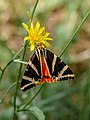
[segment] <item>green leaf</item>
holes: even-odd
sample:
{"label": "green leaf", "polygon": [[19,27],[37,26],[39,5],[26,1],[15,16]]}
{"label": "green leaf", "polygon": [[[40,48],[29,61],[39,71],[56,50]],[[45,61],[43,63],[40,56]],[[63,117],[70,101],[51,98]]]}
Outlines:
{"label": "green leaf", "polygon": [[45,120],[45,116],[41,110],[37,107],[36,106],[32,106],[32,108],[31,106],[29,110],[33,113],[31,114],[34,114],[37,119],[40,120]]}

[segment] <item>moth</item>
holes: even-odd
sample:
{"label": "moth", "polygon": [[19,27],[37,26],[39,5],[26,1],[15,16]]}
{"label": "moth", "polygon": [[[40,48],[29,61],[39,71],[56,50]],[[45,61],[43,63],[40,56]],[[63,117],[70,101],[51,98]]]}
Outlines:
{"label": "moth", "polygon": [[75,76],[71,69],[58,57],[53,53],[45,48],[39,47],[41,48],[37,48],[37,49],[30,59],[28,64],[25,70],[24,75],[22,78],[21,85],[21,90],[24,91],[25,91],[38,85],[45,83],[45,82],[50,83],[64,80],[73,79],[74,79],[74,75]]}

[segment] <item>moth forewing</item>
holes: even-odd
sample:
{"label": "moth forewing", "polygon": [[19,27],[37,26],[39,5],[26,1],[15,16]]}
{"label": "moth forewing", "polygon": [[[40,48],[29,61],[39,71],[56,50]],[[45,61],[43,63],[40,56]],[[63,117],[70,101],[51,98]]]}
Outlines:
{"label": "moth forewing", "polygon": [[24,75],[21,82],[21,90],[25,91],[40,84],[44,84],[42,83],[47,82],[49,83],[63,80],[74,79],[74,74],[71,69],[70,69],[68,65],[67,65],[58,57],[50,51],[46,49],[42,48],[38,48],[35,53],[34,53],[29,61],[29,64],[27,66],[26,71],[25,69]]}

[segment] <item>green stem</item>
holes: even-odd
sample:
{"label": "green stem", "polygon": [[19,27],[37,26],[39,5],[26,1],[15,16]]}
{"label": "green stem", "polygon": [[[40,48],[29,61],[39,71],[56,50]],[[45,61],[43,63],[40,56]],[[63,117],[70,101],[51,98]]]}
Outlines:
{"label": "green stem", "polygon": [[0,84],[4,73],[6,69],[13,61],[13,60],[14,59],[10,60],[7,64],[2,70],[2,72],[0,78]]}
{"label": "green stem", "polygon": [[17,112],[27,111],[31,111],[28,109],[17,109]]}
{"label": "green stem", "polygon": [[7,68],[13,61],[17,56],[23,49],[25,47],[22,47],[14,56],[7,64],[2,70],[2,72],[0,78],[0,84],[4,73]]}
{"label": "green stem", "polygon": [[22,108],[26,108],[29,107],[27,106],[31,104],[31,103],[39,93],[43,87],[44,85],[43,83],[37,92],[27,104],[24,104],[26,105]]}
{"label": "green stem", "polygon": [[78,32],[83,24],[86,20],[90,14],[90,10],[88,10],[86,14],[82,20],[77,28],[72,35],[70,39],[67,43],[65,47],[61,53],[60,56],[61,57],[64,53],[70,44],[72,40],[73,40],[75,36]]}
{"label": "green stem", "polygon": [[32,13],[30,18],[32,22],[34,14],[38,3],[38,0],[36,0],[36,2],[33,9]]}
{"label": "green stem", "polygon": [[[21,73],[22,67],[23,64],[21,63],[19,68],[19,72],[18,77],[16,88],[14,99],[14,111],[13,120],[16,120],[16,100],[18,89],[19,85],[19,81],[21,77]],[[25,43],[24,50],[22,58],[22,60],[23,62],[24,58],[26,50],[27,44],[27,40]]]}
{"label": "green stem", "polygon": [[55,102],[53,101],[59,100],[59,99],[67,96],[70,95],[75,92],[79,90],[79,85],[71,88],[68,88],[68,89],[56,94],[52,96],[47,98],[47,99],[42,100],[44,101],[40,101],[42,102],[37,105],[40,107],[42,107],[48,105],[46,104],[50,105],[48,104]]}
{"label": "green stem", "polygon": [[13,59],[13,61],[24,48],[24,46],[14,55]]}
{"label": "green stem", "polygon": [[[41,88],[44,86],[42,85],[38,91],[32,98],[24,107],[25,108],[32,102],[41,90]],[[39,0],[36,0],[36,2],[33,9],[32,13],[30,18],[32,19],[30,19],[31,21],[32,22],[35,11]]]}
{"label": "green stem", "polygon": [[[16,116],[17,118],[16,113],[16,99],[18,90],[19,82],[19,81],[21,77],[21,73],[22,65],[24,64],[21,63],[20,65],[18,78],[17,82],[15,95],[14,98],[14,109],[13,120],[15,120],[17,119]],[[31,17],[31,22],[32,20],[34,15],[38,2],[38,0],[36,0],[36,2],[33,9]],[[27,40],[25,43],[24,50],[22,58],[22,62],[24,60],[24,56],[25,56],[26,49],[28,42]]]}
{"label": "green stem", "polygon": [[0,104],[1,104],[6,96],[9,92],[16,84],[16,82],[14,82],[14,83],[10,85],[10,86],[6,91],[2,98],[1,97]]}
{"label": "green stem", "polygon": [[20,59],[15,59],[14,62],[19,63],[26,64],[27,66],[28,62],[18,60]]}

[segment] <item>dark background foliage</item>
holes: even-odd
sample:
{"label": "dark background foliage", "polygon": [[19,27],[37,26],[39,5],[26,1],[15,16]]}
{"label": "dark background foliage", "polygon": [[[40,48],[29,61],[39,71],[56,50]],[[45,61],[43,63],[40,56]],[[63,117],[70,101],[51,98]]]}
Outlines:
{"label": "dark background foliage", "polygon": [[[90,18],[89,16],[78,33],[74,38],[72,42],[61,58],[63,61],[69,65],[75,74],[75,79],[68,81],[49,84],[45,84],[41,91],[32,103],[32,106],[36,106],[41,109],[45,115],[45,120],[89,120],[90,118]],[[34,19],[34,23],[40,20],[41,26],[45,26],[47,31],[50,32],[50,36],[54,40],[50,42],[51,46],[48,49],[55,53],[56,55],[60,56],[61,51],[62,51],[69,40],[74,31],[80,23],[88,9],[90,9],[90,0],[39,0],[39,2],[35,12]],[[21,48],[23,43],[23,39],[26,34],[26,32],[21,23],[24,22],[28,24],[29,22],[29,17],[26,11],[30,11],[30,15],[33,7],[36,0],[0,0],[0,67],[3,68],[12,58],[15,53]],[[1,100],[6,91],[12,83],[17,81],[18,72],[19,67],[19,63],[15,63],[13,62],[6,70],[3,77],[0,87],[0,98]],[[4,101],[0,105],[0,120],[8,120],[12,117],[13,111],[13,100],[15,92],[15,85],[11,90],[5,97]],[[24,93],[21,91],[19,86],[17,100],[17,106],[23,105],[28,102],[41,86],[37,86],[37,87],[28,91]],[[18,112],[17,115],[19,120],[36,120],[35,116],[31,113],[27,112]],[[25,61],[28,61],[32,53],[27,49],[25,57]],[[16,58],[20,58],[22,55],[22,51],[21,54]],[[22,74],[23,72],[26,66],[23,66]],[[1,70],[0,73],[1,75]]]}

